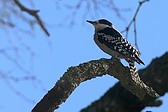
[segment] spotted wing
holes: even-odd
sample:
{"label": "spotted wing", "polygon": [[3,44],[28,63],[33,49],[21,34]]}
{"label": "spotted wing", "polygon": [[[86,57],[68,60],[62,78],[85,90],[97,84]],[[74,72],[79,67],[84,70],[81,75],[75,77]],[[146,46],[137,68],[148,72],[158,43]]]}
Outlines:
{"label": "spotted wing", "polygon": [[139,53],[138,50],[133,47],[118,31],[113,28],[106,28],[102,30],[101,30],[97,33],[98,35],[98,41],[103,44],[105,45],[112,50],[116,51],[117,52],[123,56],[124,56],[126,60],[128,58],[130,59],[134,61],[135,61],[140,64],[140,63],[145,64],[139,59],[138,55],[139,57]]}

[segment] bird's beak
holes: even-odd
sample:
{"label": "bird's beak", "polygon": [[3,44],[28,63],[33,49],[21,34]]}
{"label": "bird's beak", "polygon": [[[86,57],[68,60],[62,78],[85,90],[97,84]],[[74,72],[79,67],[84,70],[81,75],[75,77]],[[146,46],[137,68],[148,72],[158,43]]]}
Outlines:
{"label": "bird's beak", "polygon": [[96,24],[96,21],[91,21],[87,20],[87,22],[93,25]]}

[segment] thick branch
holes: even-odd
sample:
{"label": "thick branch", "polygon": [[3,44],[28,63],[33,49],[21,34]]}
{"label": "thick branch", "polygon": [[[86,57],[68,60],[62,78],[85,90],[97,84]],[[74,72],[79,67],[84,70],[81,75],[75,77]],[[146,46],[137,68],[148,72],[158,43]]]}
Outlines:
{"label": "thick branch", "polygon": [[[158,107],[159,106],[162,104],[162,101],[157,99],[153,97],[147,97],[143,100],[140,100],[131,93],[126,89],[122,86],[120,82],[119,81],[116,85],[111,88],[98,100],[94,102],[89,106],[81,111],[82,112],[141,112],[145,107],[152,106]],[[164,86],[167,85],[168,85],[168,53],[165,53],[164,55],[160,57],[153,60],[150,65],[143,69],[139,71],[140,76],[145,83],[146,81],[146,84],[152,86],[162,97],[167,91],[168,93],[168,86]]]}
{"label": "thick branch", "polygon": [[20,8],[20,10],[24,11],[34,17],[41,28],[48,36],[50,36],[49,32],[47,30],[44,25],[44,24],[41,19],[39,15],[38,14],[39,10],[33,10],[26,7],[22,4],[21,4],[19,0],[14,0],[15,4]]}
{"label": "thick branch", "polygon": [[98,60],[95,60],[85,63],[78,65],[80,66],[70,67],[67,72],[65,72],[63,76],[58,80],[56,84],[43,98],[34,108],[32,111],[33,112],[52,112],[59,107],[59,105],[66,101],[66,100],[69,96],[80,83],[91,79],[96,77],[101,76],[108,74],[111,76],[113,76],[121,81],[122,85],[134,94],[141,99],[143,99],[148,96],[153,97],[158,97],[159,95],[151,88],[150,88],[143,83],[140,79],[139,77],[135,77],[131,76],[129,72],[129,68],[122,65],[122,63],[115,59],[102,59]]}

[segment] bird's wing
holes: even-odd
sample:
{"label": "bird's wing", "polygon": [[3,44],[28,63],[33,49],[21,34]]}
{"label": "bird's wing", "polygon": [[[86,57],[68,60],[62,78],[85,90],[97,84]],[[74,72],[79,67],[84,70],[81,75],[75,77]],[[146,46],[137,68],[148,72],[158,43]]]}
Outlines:
{"label": "bird's wing", "polygon": [[145,64],[139,59],[138,55],[139,57],[139,51],[132,46],[121,34],[121,33],[113,28],[108,28],[110,27],[106,28],[97,32],[98,37],[98,41],[102,43],[108,47],[109,48],[128,58],[130,58],[134,60],[135,61],[140,64],[140,63]]}

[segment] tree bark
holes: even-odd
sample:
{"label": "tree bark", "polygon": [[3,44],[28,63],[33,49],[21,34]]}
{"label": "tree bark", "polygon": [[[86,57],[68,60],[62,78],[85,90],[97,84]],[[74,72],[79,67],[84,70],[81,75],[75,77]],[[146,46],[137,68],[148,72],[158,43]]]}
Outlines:
{"label": "tree bark", "polygon": [[124,86],[129,91],[135,95],[140,99],[153,98],[155,98],[159,96],[152,88],[147,86],[140,78],[137,74],[135,77],[132,73],[132,76],[129,71],[129,68],[124,66],[123,65],[118,59],[113,58],[111,59],[103,59],[90,61],[79,65],[74,67],[70,67],[57,82],[55,86],[49,91],[33,109],[32,112],[52,112],[56,109],[59,108],[59,105],[66,101],[66,100],[78,85],[83,82],[99,76],[102,76],[107,74],[116,78],[121,81],[122,86]]}
{"label": "tree bark", "polygon": [[[145,107],[152,106],[160,106],[162,103],[162,101],[157,99],[153,97],[147,96],[145,99],[141,100],[134,95],[122,86],[120,82],[118,82],[111,88],[98,100],[94,102],[89,106],[81,110],[81,112],[138,112],[142,111]],[[148,85],[154,88],[160,96],[163,96],[168,90],[168,54],[167,51],[164,55],[158,58],[153,59],[152,61],[146,68],[139,70],[139,73],[142,80]]]}

